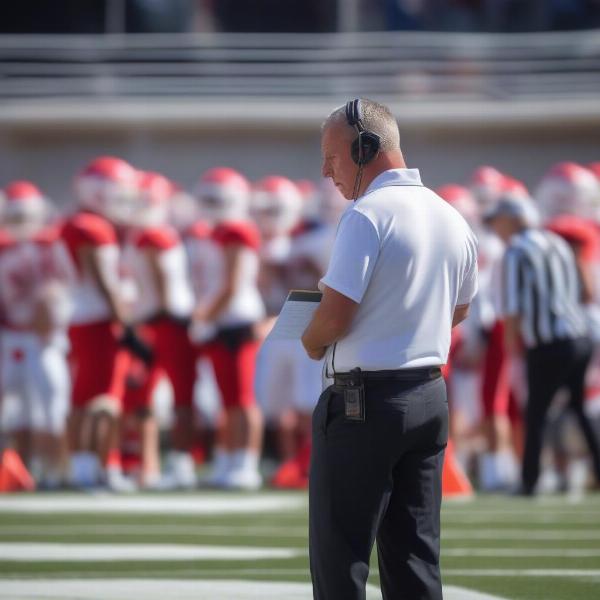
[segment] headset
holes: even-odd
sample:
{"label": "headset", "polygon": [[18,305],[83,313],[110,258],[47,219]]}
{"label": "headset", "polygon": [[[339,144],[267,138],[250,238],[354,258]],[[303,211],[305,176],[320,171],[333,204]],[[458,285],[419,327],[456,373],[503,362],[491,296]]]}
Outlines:
{"label": "headset", "polygon": [[351,143],[351,156],[354,162],[360,167],[364,166],[374,159],[380,150],[381,140],[380,135],[365,129],[362,120],[362,108],[360,99],[355,99],[347,102],[345,109],[346,117],[348,124],[357,130],[357,138]]}
{"label": "headset", "polygon": [[356,201],[361,184],[364,166],[374,159],[379,152],[381,144],[381,139],[379,135],[371,131],[365,129],[362,120],[362,115],[361,100],[357,98],[346,103],[345,110],[346,117],[348,124],[357,131],[357,138],[351,143],[350,151],[353,162],[358,165],[358,169],[355,181],[353,193],[353,199]]}

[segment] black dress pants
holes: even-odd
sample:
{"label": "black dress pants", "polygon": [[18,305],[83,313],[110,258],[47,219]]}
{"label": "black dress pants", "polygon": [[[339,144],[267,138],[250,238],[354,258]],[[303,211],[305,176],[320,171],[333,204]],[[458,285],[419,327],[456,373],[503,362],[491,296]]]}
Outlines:
{"label": "black dress pants", "polygon": [[348,421],[345,416],[343,389],[332,386],[323,392],[313,414],[313,441],[309,496],[310,510],[310,565],[315,600],[364,600],[371,553],[376,540],[383,600],[442,600],[442,592],[439,564],[441,489],[441,476],[448,435],[448,409],[444,379],[440,378],[426,381],[369,381],[365,383],[366,417],[364,422]]}
{"label": "black dress pants", "polygon": [[592,459],[596,478],[600,483],[600,443],[592,423],[584,411],[584,390],[585,376],[593,351],[593,344],[587,337],[573,340],[562,340],[529,350],[526,356],[528,385],[529,389],[525,423],[525,445],[522,472],[523,488],[526,493],[532,493],[538,480],[540,469],[540,462],[546,414],[557,391],[562,388],[567,388],[570,395],[570,408],[574,411],[587,443]]}

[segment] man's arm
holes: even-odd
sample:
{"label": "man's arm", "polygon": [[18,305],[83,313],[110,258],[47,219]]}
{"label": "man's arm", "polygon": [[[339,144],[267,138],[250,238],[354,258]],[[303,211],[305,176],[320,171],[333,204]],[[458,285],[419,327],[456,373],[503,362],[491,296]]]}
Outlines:
{"label": "man's arm", "polygon": [[470,308],[470,304],[464,304],[456,306],[454,311],[452,323],[453,328],[466,319],[469,314]]}
{"label": "man's arm", "polygon": [[225,247],[224,251],[225,273],[223,284],[217,296],[206,306],[198,306],[194,312],[194,319],[200,321],[209,322],[215,320],[227,307],[236,292],[240,279],[242,267],[241,262],[243,246],[237,244],[233,244]]}
{"label": "man's arm", "polygon": [[322,299],[302,337],[302,342],[309,357],[315,360],[320,360],[324,355],[327,347],[339,340],[348,330],[358,308],[359,304],[331,288],[325,286]]}
{"label": "man's arm", "polygon": [[504,321],[504,345],[508,354],[512,355],[519,354],[522,349],[522,343],[520,333],[520,315],[511,315],[509,316],[505,316]]}
{"label": "man's arm", "polygon": [[118,264],[118,251],[107,246],[102,246],[98,247],[81,248],[82,262],[87,263],[93,278],[110,306],[113,318],[123,324],[127,323],[128,319],[127,311],[119,295]]}

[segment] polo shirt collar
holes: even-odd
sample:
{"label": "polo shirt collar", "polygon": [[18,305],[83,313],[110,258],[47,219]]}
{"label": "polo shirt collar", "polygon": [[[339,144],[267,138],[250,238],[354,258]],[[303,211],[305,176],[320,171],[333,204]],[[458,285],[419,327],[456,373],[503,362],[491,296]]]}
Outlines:
{"label": "polo shirt collar", "polygon": [[423,186],[420,175],[419,169],[398,168],[385,171],[377,176],[368,187],[364,194],[367,194],[381,188],[391,186]]}

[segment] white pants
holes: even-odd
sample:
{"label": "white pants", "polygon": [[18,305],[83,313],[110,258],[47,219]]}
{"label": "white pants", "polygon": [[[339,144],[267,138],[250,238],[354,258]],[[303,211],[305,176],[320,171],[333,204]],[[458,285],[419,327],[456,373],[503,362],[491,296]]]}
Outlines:
{"label": "white pants", "polygon": [[300,340],[274,340],[263,343],[258,358],[255,385],[256,395],[260,406],[267,420],[274,420],[287,410],[294,409],[300,412],[310,414],[317,402],[322,387],[321,376],[323,362],[311,360],[306,354]]}
{"label": "white pants", "polygon": [[9,432],[21,430],[33,430],[59,435],[64,431],[69,407],[70,387],[70,379],[64,344],[45,343],[34,333],[5,330],[0,331],[0,382],[1,390],[0,413],[0,429]]}
{"label": "white pants", "polygon": [[451,372],[450,380],[448,384],[450,398],[452,403],[451,410],[462,415],[470,427],[475,427],[481,422],[482,416],[481,383],[481,374],[479,370],[453,368]]}

